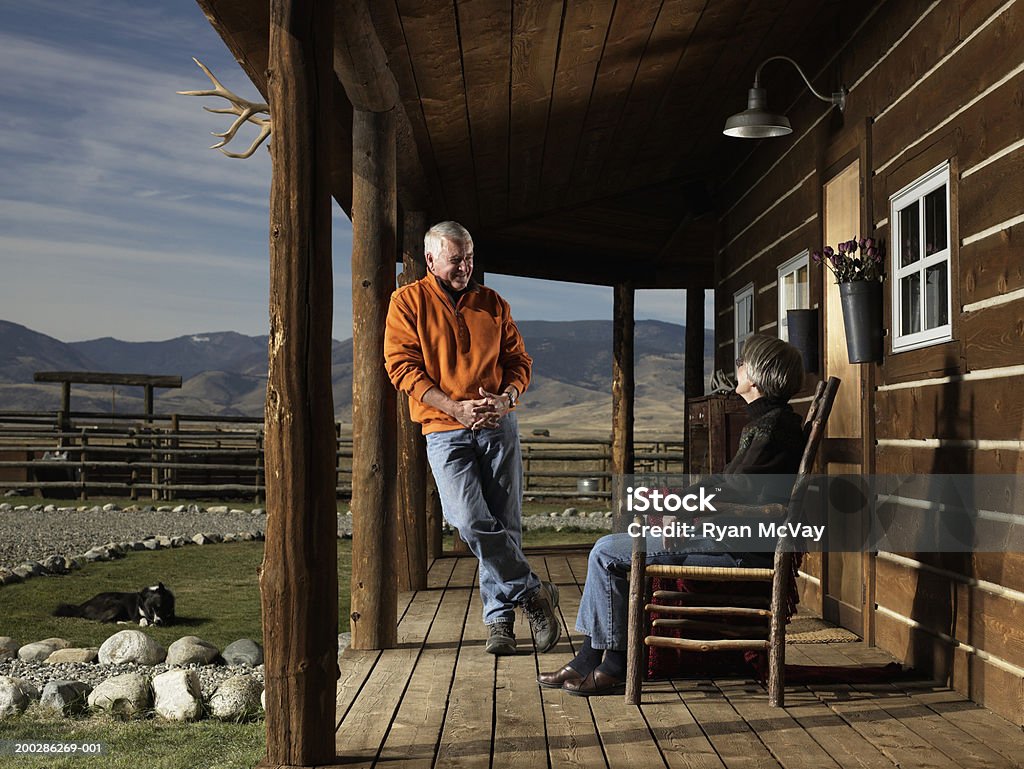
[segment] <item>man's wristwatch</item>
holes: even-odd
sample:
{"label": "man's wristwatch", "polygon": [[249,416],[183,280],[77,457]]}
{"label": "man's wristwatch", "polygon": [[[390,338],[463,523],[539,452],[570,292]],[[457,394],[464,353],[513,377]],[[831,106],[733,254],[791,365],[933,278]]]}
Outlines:
{"label": "man's wristwatch", "polygon": [[509,408],[510,410],[515,408],[518,399],[518,395],[517,390],[513,387],[508,388],[504,394],[508,397],[509,401]]}

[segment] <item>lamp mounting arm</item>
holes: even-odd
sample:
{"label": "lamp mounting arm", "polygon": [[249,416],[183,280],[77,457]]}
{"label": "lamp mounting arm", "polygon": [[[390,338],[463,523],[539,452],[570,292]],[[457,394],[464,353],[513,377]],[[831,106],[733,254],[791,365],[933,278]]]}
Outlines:
{"label": "lamp mounting arm", "polygon": [[824,96],[815,89],[797,62],[789,57],[781,55],[776,55],[765,59],[758,67],[755,73],[753,88],[760,88],[760,82],[761,72],[764,66],[768,63],[775,60],[781,60],[786,61],[793,65],[805,83],[809,91],[817,98],[822,101],[838,106],[841,113],[845,108],[846,89],[841,87],[840,91],[834,93],[830,96]]}

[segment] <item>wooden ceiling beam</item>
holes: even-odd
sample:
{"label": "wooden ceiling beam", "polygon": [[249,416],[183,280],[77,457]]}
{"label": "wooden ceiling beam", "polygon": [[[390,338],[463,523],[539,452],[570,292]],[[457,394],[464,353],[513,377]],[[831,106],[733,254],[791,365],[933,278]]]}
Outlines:
{"label": "wooden ceiling beam", "polygon": [[474,237],[474,251],[486,257],[488,273],[596,285],[611,286],[630,280],[637,289],[713,288],[713,268],[710,259],[687,263],[653,264],[650,260],[652,255],[624,255],[620,252],[606,252],[526,241],[501,240],[484,237]]}

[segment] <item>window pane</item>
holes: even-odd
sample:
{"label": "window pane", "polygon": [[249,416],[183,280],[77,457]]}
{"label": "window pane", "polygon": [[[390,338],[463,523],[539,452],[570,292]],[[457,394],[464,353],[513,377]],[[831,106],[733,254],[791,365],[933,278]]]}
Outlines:
{"label": "window pane", "polygon": [[899,212],[900,222],[900,233],[902,240],[900,247],[900,266],[904,267],[915,262],[920,259],[920,240],[918,202],[916,201]]}
{"label": "window pane", "polygon": [[945,262],[926,269],[925,304],[925,328],[930,329],[945,325],[949,322],[948,315],[948,294],[947,264]]}
{"label": "window pane", "polygon": [[901,279],[901,293],[902,297],[901,306],[901,333],[905,335],[920,332],[920,273],[916,273]]}
{"label": "window pane", "polygon": [[947,246],[946,199],[946,185],[928,194],[924,199],[925,223],[925,256],[944,250]]}
{"label": "window pane", "polygon": [[796,283],[795,300],[793,306],[795,308],[805,309],[809,307],[809,272],[808,267],[804,266],[799,268],[796,274]]}

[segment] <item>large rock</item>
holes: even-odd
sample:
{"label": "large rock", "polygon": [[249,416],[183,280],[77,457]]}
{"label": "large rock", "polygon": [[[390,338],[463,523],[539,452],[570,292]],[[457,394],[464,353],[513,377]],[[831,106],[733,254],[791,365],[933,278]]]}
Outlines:
{"label": "large rock", "polygon": [[151,690],[148,680],[143,675],[135,673],[126,673],[109,678],[97,686],[88,696],[88,705],[122,717],[129,717],[141,714],[151,708]]}
{"label": "large rock", "polygon": [[59,649],[53,652],[44,662],[51,665],[55,664],[68,663],[90,664],[96,662],[98,657],[98,648],[88,647],[90,648],[75,648]]}
{"label": "large rock", "polygon": [[88,684],[79,681],[57,680],[51,680],[45,686],[41,696],[40,705],[44,708],[55,710],[67,715],[77,714],[83,712],[87,705],[88,696],[92,689]]}
{"label": "large rock", "polygon": [[25,712],[30,703],[30,699],[19,680],[5,676],[0,676],[0,719]]}
{"label": "large rock", "polygon": [[210,710],[212,715],[220,719],[230,721],[241,721],[258,713],[260,708],[262,686],[256,679],[249,675],[236,675],[222,682],[210,699]]}
{"label": "large rock", "polygon": [[223,657],[227,665],[255,667],[263,663],[264,659],[262,646],[251,639],[244,638],[233,642],[226,647],[222,653]]}
{"label": "large rock", "polygon": [[17,658],[20,644],[10,637],[2,636],[4,637],[0,637],[0,661],[4,660]]}
{"label": "large rock", "polygon": [[185,636],[171,643],[167,651],[166,664],[184,666],[191,664],[205,665],[211,663],[221,654],[217,647],[202,639],[195,636]]}
{"label": "large rock", "polygon": [[197,673],[193,670],[171,670],[154,677],[152,684],[155,701],[154,707],[157,714],[166,719],[180,721],[190,721],[198,719],[202,714],[201,689]]}
{"label": "large rock", "polygon": [[153,665],[158,664],[166,658],[166,651],[162,645],[139,630],[128,629],[119,632],[107,639],[101,646],[99,650],[99,660],[101,664],[117,664],[133,662],[144,665]]}
{"label": "large rock", "polygon": [[18,657],[21,661],[28,662],[44,662],[55,650],[69,648],[70,644],[67,640],[60,638],[50,638],[38,642],[27,644],[18,650]]}

